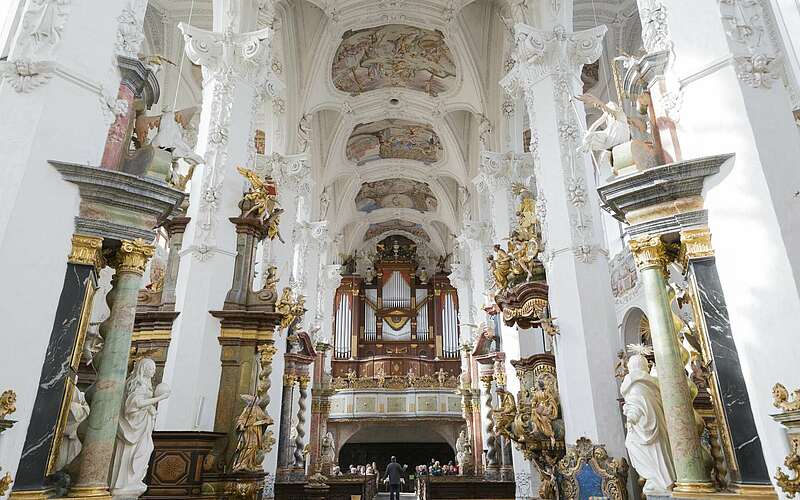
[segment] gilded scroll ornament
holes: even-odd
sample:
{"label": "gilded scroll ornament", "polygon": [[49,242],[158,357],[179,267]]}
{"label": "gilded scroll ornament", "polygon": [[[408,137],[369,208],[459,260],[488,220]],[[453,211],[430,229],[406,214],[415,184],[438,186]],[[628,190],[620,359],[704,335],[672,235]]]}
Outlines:
{"label": "gilded scroll ornament", "polygon": [[0,419],[5,419],[10,414],[16,412],[16,403],[17,397],[14,391],[9,389],[0,394]]}
{"label": "gilded scroll ornament", "polygon": [[790,451],[783,463],[790,473],[786,473],[779,467],[776,472],[775,478],[778,485],[789,498],[794,498],[796,494],[800,492],[800,389],[795,389],[790,396],[789,392],[783,384],[776,383],[772,389],[773,399],[773,405],[782,411],[771,417],[787,428],[790,442]]}
{"label": "gilded scroll ornament", "polygon": [[9,488],[13,482],[11,475],[7,472],[0,480],[0,497],[6,494]]}
{"label": "gilded scroll ornament", "polygon": [[789,470],[793,477],[783,472],[780,467],[777,469],[775,478],[779,487],[792,499],[800,491],[800,436],[796,435],[791,438],[791,446],[789,455],[786,456],[784,464]]}
{"label": "gilded scroll ornament", "polygon": [[795,389],[792,393],[791,399],[789,393],[785,386],[777,382],[773,387],[772,391],[773,399],[773,406],[785,412],[800,410],[800,389]]}

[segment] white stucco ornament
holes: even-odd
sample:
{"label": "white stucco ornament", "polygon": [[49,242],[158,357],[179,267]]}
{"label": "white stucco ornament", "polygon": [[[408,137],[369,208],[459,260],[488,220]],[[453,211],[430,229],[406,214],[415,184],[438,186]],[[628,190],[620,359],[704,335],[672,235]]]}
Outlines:
{"label": "white stucco ornament", "polygon": [[625,444],[632,464],[640,476],[646,480],[643,490],[646,495],[667,495],[675,479],[675,474],[658,381],[649,371],[649,361],[644,357],[646,347],[639,345],[631,345],[628,349],[632,354],[628,361],[628,373],[623,380],[620,391],[624,398],[623,413],[626,418],[627,433]]}
{"label": "white stucco ornament", "polygon": [[155,362],[149,358],[141,358],[136,363],[131,374],[126,382],[125,396],[121,410],[116,439],[116,447],[112,471],[111,492],[114,497],[135,498],[147,491],[147,485],[143,482],[154,446],[152,437],[155,421],[157,403],[169,397],[171,391],[164,382],[153,389],[152,380],[156,370]]}

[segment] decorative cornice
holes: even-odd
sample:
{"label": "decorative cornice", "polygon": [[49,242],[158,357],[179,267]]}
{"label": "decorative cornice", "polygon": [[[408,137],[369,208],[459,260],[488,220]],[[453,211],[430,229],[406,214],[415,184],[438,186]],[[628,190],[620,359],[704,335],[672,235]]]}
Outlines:
{"label": "decorative cornice", "polygon": [[641,237],[630,239],[629,245],[637,264],[637,268],[641,271],[645,269],[654,268],[665,270],[668,260],[666,252],[666,246],[659,236],[654,236],[646,235]]}
{"label": "decorative cornice", "polygon": [[93,265],[98,271],[106,266],[102,254],[102,246],[103,238],[94,236],[86,236],[76,234],[72,236],[72,246],[70,254],[68,258],[68,263],[83,265]]}
{"label": "decorative cornice", "polygon": [[131,273],[143,275],[148,259],[154,255],[154,247],[146,243],[142,240],[123,240],[121,246],[116,252],[111,262],[112,267],[116,269],[117,273]]}

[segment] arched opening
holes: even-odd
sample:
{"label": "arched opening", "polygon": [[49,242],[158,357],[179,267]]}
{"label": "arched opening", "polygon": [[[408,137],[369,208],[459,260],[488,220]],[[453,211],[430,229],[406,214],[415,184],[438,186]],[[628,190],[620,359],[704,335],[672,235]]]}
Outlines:
{"label": "arched opening", "polygon": [[644,311],[637,307],[632,307],[625,315],[622,327],[623,343],[624,346],[641,343],[647,345],[651,345],[652,341],[650,335],[650,328],[649,321]]}
{"label": "arched opening", "polygon": [[351,465],[361,465],[376,462],[379,475],[383,473],[392,456],[396,457],[399,464],[408,466],[406,474],[411,474],[417,465],[429,464],[432,459],[444,464],[455,460],[455,451],[449,439],[443,434],[452,434],[450,427],[456,428],[451,423],[447,428],[439,429],[442,424],[421,425],[418,421],[414,426],[399,422],[388,421],[384,424],[366,426],[354,433],[340,448],[338,462],[343,472],[348,471]]}

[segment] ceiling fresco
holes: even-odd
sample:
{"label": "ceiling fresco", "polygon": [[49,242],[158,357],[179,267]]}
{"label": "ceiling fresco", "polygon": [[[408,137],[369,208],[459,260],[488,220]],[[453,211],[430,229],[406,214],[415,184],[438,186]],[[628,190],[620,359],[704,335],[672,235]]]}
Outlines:
{"label": "ceiling fresco", "polygon": [[390,87],[398,87],[421,91],[434,96],[449,89],[455,79],[456,69],[452,55],[441,32],[428,30],[405,25],[392,24],[359,30],[346,32],[336,52],[332,68],[333,83],[338,90],[355,95],[372,90]]}
{"label": "ceiling fresco", "polygon": [[348,159],[360,165],[370,161],[381,159],[402,159],[415,160],[427,163],[433,163],[441,159],[442,145],[438,136],[429,125],[398,119],[385,119],[364,124],[358,124],[353,131],[347,142],[346,155]]}
{"label": "ceiling fresco", "polygon": [[425,241],[430,241],[430,237],[420,224],[415,223],[398,219],[394,219],[383,222],[370,224],[364,236],[364,242],[384,233],[391,231],[403,231],[413,235]]}
{"label": "ceiling fresco", "polygon": [[369,213],[380,208],[401,208],[412,209],[423,212],[436,210],[438,203],[428,184],[408,179],[394,178],[364,183],[356,197],[355,201],[358,211]]}

